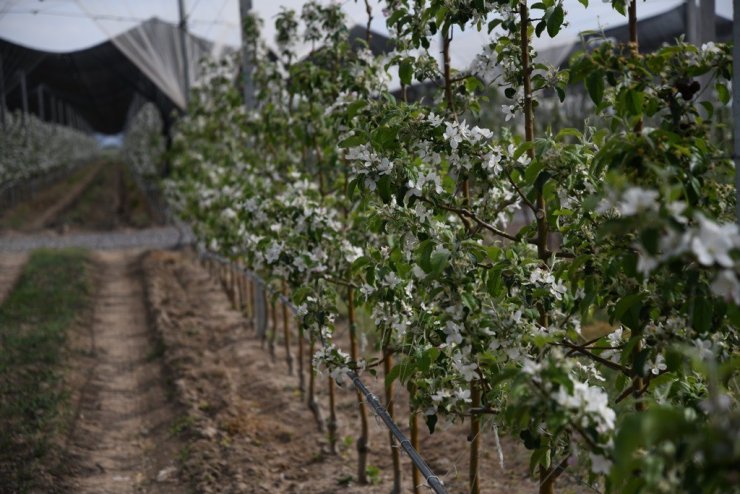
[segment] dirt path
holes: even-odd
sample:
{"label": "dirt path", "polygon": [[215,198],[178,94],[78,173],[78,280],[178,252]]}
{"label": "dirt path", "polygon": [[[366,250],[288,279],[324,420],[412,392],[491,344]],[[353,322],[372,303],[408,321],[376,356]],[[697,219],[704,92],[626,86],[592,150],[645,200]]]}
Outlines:
{"label": "dirt path", "polygon": [[28,259],[28,252],[6,253],[4,252],[0,254],[0,303],[3,302],[14,286]]}
{"label": "dirt path", "polygon": [[177,482],[174,465],[179,447],[170,430],[175,412],[169,402],[156,344],[149,330],[140,270],[140,255],[134,252],[117,251],[95,253],[96,260],[101,268],[92,329],[96,362],[91,379],[83,391],[79,417],[72,433],[71,451],[79,460],[80,470],[73,482],[76,493],[138,493],[147,492],[168,493],[183,492],[184,488]]}
{"label": "dirt path", "polygon": [[92,183],[95,178],[100,171],[102,164],[93,165],[85,177],[62,197],[33,220],[29,225],[29,229],[34,230],[41,229],[73,203]]}

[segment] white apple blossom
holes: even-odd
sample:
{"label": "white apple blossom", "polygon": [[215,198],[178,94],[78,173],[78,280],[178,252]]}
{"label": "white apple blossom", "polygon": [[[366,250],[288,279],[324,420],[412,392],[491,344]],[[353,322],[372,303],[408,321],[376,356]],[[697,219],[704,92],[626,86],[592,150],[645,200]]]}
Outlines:
{"label": "white apple blossom", "polygon": [[710,287],[713,294],[729,302],[733,302],[737,305],[740,305],[740,282],[735,271],[729,269],[725,269],[718,272]]}
{"label": "white apple blossom", "polygon": [[394,271],[390,271],[385,275],[383,279],[384,285],[392,289],[399,285],[403,281]]}
{"label": "white apple blossom", "polygon": [[444,123],[444,119],[440,116],[436,115],[433,111],[427,115],[427,120],[433,127],[437,127],[443,124]]}
{"label": "white apple blossom", "polygon": [[444,131],[443,137],[449,142],[450,146],[453,150],[458,148],[459,144],[464,141],[464,136],[461,132],[461,128],[457,126],[453,123],[447,123],[445,133]]}
{"label": "white apple blossom", "polygon": [[705,361],[711,360],[715,357],[714,346],[712,340],[703,340],[699,338],[695,338],[694,343],[695,347],[699,355],[699,358]]}
{"label": "white apple blossom", "polygon": [[461,326],[454,322],[455,321],[448,320],[444,329],[445,334],[447,335],[446,342],[449,345],[462,343]]}
{"label": "white apple blossom", "polygon": [[653,362],[650,367],[650,371],[653,375],[657,375],[666,370],[668,365],[666,365],[664,356],[662,354],[658,354]]}
{"label": "white apple blossom", "polygon": [[278,259],[284,248],[284,244],[273,240],[269,246],[265,253],[265,258],[268,264],[272,264]]}
{"label": "white apple blossom", "polygon": [[657,191],[644,189],[640,187],[629,187],[622,195],[622,197],[617,206],[618,211],[624,216],[631,216],[648,211],[654,211],[658,209],[658,205],[657,201],[659,194]]}
{"label": "white apple blossom", "polygon": [[731,268],[734,264],[731,255],[731,251],[740,248],[740,235],[738,232],[738,225],[734,223],[718,224],[708,219],[701,214],[697,214],[696,218],[699,224],[699,229],[695,233],[691,241],[691,250],[696,255],[697,259],[702,265],[709,266],[716,264],[726,268]]}
{"label": "white apple blossom", "polygon": [[571,394],[564,386],[560,386],[557,392],[553,396],[556,402],[575,413],[580,418],[579,422],[583,425],[587,425],[592,422],[600,434],[606,434],[610,432],[614,429],[616,418],[615,411],[609,407],[609,397],[601,387],[588,385],[587,383],[573,379],[573,390]]}
{"label": "white apple blossom", "polygon": [[465,381],[469,382],[473,380],[477,377],[476,370],[478,367],[477,363],[469,361],[470,355],[470,350],[467,346],[462,352],[457,352],[452,355],[452,362],[454,367],[462,376]]}
{"label": "white apple blossom", "polygon": [[589,453],[589,458],[591,465],[591,471],[596,474],[602,474],[606,475],[610,472],[612,465],[612,461],[603,456],[598,454],[593,453]]}
{"label": "white apple blossom", "polygon": [[237,215],[235,211],[228,207],[223,210],[222,215],[226,220],[231,220],[235,219]]}

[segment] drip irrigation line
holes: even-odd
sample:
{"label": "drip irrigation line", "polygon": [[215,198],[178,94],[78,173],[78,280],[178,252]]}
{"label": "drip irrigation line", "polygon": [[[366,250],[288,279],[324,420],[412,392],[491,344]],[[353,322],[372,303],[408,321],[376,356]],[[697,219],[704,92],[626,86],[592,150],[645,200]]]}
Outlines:
{"label": "drip irrigation line", "polygon": [[383,422],[399,443],[399,444],[422,474],[427,482],[428,486],[437,494],[448,494],[439,478],[434,473],[425,461],[413,447],[410,442],[392,419],[385,408],[381,405],[377,399],[362,382],[354,371],[349,370],[345,373],[352,381],[355,387],[363,394],[375,413]]}
{"label": "drip irrigation line", "polygon": [[[436,494],[448,494],[441,480],[434,473],[420,454],[414,448],[409,440],[400,429],[377,398],[365,385],[354,371],[347,369],[346,374],[350,379],[357,390],[362,393],[377,417],[383,422],[412,462],[425,478],[427,486]],[[278,294],[279,300],[283,303],[295,314],[298,309],[285,295],[274,288],[256,273],[246,268],[241,268],[241,272],[272,295]],[[233,264],[223,256],[198,248],[198,252],[201,257],[212,259],[224,265]]]}

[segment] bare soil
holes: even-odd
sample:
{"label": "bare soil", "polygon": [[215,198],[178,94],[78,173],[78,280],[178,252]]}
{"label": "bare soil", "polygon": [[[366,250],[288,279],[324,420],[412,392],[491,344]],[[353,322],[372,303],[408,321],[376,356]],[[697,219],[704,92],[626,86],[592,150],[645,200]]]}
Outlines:
{"label": "bare soil", "polygon": [[[176,384],[177,395],[185,414],[180,418],[182,437],[188,442],[187,454],[181,456],[183,470],[198,492],[249,493],[389,493],[392,486],[392,468],[386,428],[370,413],[372,486],[357,486],[355,443],[359,420],[355,392],[350,388],[337,390],[340,446],[338,455],[329,454],[327,434],[318,431],[315,420],[301,396],[297,377],[288,375],[280,340],[277,346],[277,358],[273,359],[240,313],[233,309],[222,287],[190,255],[173,252],[149,253],[144,262],[148,301],[156,329],[164,344],[164,361]],[[484,493],[537,493],[537,485],[528,475],[529,454],[512,439],[501,437],[501,451],[504,457],[504,468],[500,464],[490,422],[482,437],[481,488]],[[421,420],[421,452],[452,494],[466,492],[468,461],[467,424],[439,424],[434,434],[430,436]],[[399,390],[396,397],[397,421],[404,429],[408,419],[408,407],[404,392]],[[316,377],[320,404],[327,416],[327,377]],[[403,492],[413,492],[410,462],[403,456]],[[576,487],[574,479],[563,478],[558,492],[586,492],[583,487]],[[382,382],[364,374],[363,379],[380,396]]]}
{"label": "bare soil", "polygon": [[162,224],[157,213],[152,210],[142,191],[138,189],[130,173],[123,164],[112,162],[99,162],[76,171],[69,176],[37,192],[34,196],[11,209],[0,214],[0,232],[6,235],[16,235],[20,233],[51,231],[63,234],[70,232],[106,231],[125,229],[140,229]]}
{"label": "bare soil", "polygon": [[85,182],[89,183],[96,170],[96,163],[78,169],[57,182],[49,184],[38,191],[30,198],[17,204],[13,208],[0,212],[0,231],[29,231],[43,226],[43,221],[53,218],[49,211],[59,211],[58,205],[64,203],[81,191],[77,188]]}
{"label": "bare soil", "polygon": [[87,377],[78,398],[77,420],[70,432],[68,450],[75,467],[68,480],[74,493],[181,493],[186,491],[178,479],[175,463],[180,445],[170,430],[176,412],[169,402],[165,377],[159,358],[158,345],[149,328],[140,269],[140,254],[128,250],[94,254],[99,270],[97,274],[99,283],[90,330],[91,352],[77,363],[88,366]]}
{"label": "bare soil", "polygon": [[148,227],[159,223],[155,219],[155,213],[151,211],[144,195],[137,187],[128,169],[120,163],[105,163],[85,190],[49,221],[44,222],[45,227],[64,232],[71,231],[106,231],[118,229],[135,229]]}

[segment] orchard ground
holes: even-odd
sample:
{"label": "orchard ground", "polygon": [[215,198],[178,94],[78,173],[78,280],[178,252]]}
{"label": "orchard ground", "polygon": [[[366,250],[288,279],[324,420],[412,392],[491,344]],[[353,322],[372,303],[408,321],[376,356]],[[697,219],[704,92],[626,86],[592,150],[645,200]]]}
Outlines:
{"label": "orchard ground", "polygon": [[[280,322],[273,357],[242,313],[234,309],[221,284],[208,273],[190,250],[149,250],[145,244],[133,249],[111,249],[108,243],[105,250],[61,250],[0,252],[0,284],[3,288],[0,316],[13,323],[4,326],[2,340],[4,348],[19,334],[37,346],[14,345],[15,357],[2,362],[0,383],[5,391],[0,400],[0,413],[17,421],[2,437],[11,447],[0,453],[0,492],[149,492],[153,493],[198,492],[389,492],[393,476],[386,428],[371,415],[371,449],[368,469],[371,486],[356,485],[356,441],[359,419],[355,394],[349,384],[338,390],[339,454],[330,454],[326,432],[320,432],[299,391],[297,375],[287,375]],[[142,195],[116,163],[98,163],[85,168],[0,216],[4,237],[67,237],[95,231],[114,236],[124,232],[135,237],[138,229],[158,224]],[[528,473],[529,454],[512,439],[501,437],[499,449],[490,423],[484,423],[481,476],[483,493],[536,493],[537,486]],[[451,492],[466,492],[468,463],[467,423],[439,424],[433,436],[422,430],[420,451]],[[407,393],[396,390],[397,423],[408,434]],[[413,492],[410,461],[403,456],[404,492]],[[317,376],[318,399],[326,414],[326,376]],[[586,492],[577,479],[565,477],[563,492]],[[382,395],[382,380],[362,375],[376,395]],[[346,320],[338,322],[338,343],[347,345]],[[75,294],[80,299],[64,308],[57,294]],[[37,359],[38,344],[48,348],[54,358]],[[21,296],[29,310],[18,311]],[[32,461],[15,453],[27,451]]]}

